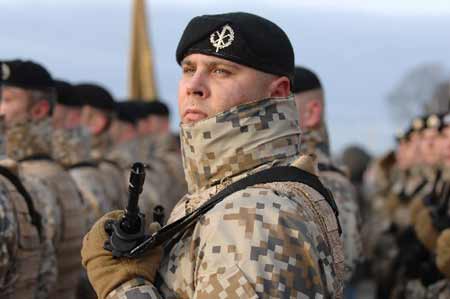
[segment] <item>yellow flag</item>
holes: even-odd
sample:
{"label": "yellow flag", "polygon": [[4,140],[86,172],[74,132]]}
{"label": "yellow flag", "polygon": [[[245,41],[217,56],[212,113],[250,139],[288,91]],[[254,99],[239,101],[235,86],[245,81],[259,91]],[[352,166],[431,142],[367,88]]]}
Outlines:
{"label": "yellow flag", "polygon": [[145,4],[145,0],[134,0],[133,10],[131,49],[129,73],[129,97],[133,99],[143,99],[150,100],[156,98],[156,88],[154,74],[154,68],[151,49],[149,43],[149,38],[147,30],[147,24]]}

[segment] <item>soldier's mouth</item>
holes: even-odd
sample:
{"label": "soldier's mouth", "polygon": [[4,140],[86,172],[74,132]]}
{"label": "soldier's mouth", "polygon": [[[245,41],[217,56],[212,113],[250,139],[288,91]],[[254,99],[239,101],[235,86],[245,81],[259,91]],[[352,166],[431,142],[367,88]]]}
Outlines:
{"label": "soldier's mouth", "polygon": [[189,123],[198,121],[204,119],[208,117],[207,114],[197,109],[187,109],[184,114],[183,118],[185,123]]}

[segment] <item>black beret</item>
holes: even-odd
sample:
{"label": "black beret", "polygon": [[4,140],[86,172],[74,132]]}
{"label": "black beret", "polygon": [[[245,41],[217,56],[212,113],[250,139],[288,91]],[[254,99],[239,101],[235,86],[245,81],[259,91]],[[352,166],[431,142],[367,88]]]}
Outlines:
{"label": "black beret", "polygon": [[294,93],[306,92],[307,91],[317,89],[321,89],[322,87],[321,83],[317,75],[312,71],[304,67],[298,66],[295,67],[295,72],[293,88],[292,89]]}
{"label": "black beret", "polygon": [[272,22],[264,18],[252,14],[240,12],[222,14],[198,16],[192,19],[185,29],[177,47],[176,54],[176,60],[180,64],[184,57],[190,54],[197,53],[214,56],[235,62],[268,73],[283,76],[287,76],[292,82],[294,75],[294,51],[289,39],[285,32],[278,26]]}
{"label": "black beret", "polygon": [[14,60],[4,61],[0,62],[1,77],[0,77],[2,85],[14,86],[26,89],[41,90],[47,90],[55,87],[54,82],[49,72],[42,66],[32,61]]}
{"label": "black beret", "polygon": [[111,94],[103,87],[96,84],[90,83],[79,84],[74,86],[76,95],[81,101],[83,106],[90,106],[102,110],[111,111],[111,112],[115,110],[115,102]]}
{"label": "black beret", "polygon": [[163,102],[159,100],[152,100],[154,101],[146,102],[146,109],[147,116],[153,115],[169,117],[170,113],[168,106]]}
{"label": "black beret", "polygon": [[130,101],[119,101],[121,102],[116,102],[115,107],[116,113],[116,117],[120,120],[134,125],[137,121],[140,113],[140,102]]}
{"label": "black beret", "polygon": [[55,80],[55,85],[57,94],[57,98],[56,102],[59,104],[66,106],[75,107],[81,107],[82,103],[80,99],[77,95],[73,86],[73,85],[68,82],[61,80]]}

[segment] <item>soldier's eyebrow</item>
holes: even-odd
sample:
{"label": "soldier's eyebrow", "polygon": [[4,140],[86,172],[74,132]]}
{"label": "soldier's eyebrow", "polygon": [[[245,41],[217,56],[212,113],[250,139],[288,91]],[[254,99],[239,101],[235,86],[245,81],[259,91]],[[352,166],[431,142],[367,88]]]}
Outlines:
{"label": "soldier's eyebrow", "polygon": [[182,61],[181,64],[183,66],[192,66],[195,64],[188,59],[186,59]]}
{"label": "soldier's eyebrow", "polygon": [[220,66],[222,66],[232,68],[236,70],[240,69],[239,68],[238,66],[232,63],[222,62],[223,61],[218,62],[214,61],[215,62],[208,63],[208,65],[210,68],[214,68]]}

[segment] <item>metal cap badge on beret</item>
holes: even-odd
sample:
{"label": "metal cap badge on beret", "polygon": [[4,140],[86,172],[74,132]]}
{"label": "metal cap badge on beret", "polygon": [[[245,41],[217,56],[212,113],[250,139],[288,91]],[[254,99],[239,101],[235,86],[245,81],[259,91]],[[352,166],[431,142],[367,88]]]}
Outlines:
{"label": "metal cap badge on beret", "polygon": [[91,83],[85,83],[74,86],[77,97],[82,101],[82,105],[90,106],[102,110],[111,111],[111,112],[115,110],[115,102],[112,96],[106,89],[99,85]]}
{"label": "metal cap badge on beret", "polygon": [[185,29],[177,47],[176,54],[176,59],[179,64],[188,54],[199,53],[214,56],[235,62],[268,73],[283,76],[287,76],[293,83],[294,71],[294,51],[289,39],[285,32],[278,26],[272,22],[264,18],[252,14],[240,12],[222,14],[198,16],[192,19]]}
{"label": "metal cap badge on beret", "polygon": [[14,60],[4,61],[0,62],[0,70],[1,72],[0,81],[2,85],[12,86],[27,89],[42,90],[46,90],[50,88],[54,88],[54,82],[50,74],[43,66],[32,61]]}
{"label": "metal cap badge on beret", "polygon": [[413,131],[421,131],[424,127],[425,125],[424,118],[420,117],[418,117],[414,119],[412,123],[412,127]]}
{"label": "metal cap badge on beret", "polygon": [[406,139],[406,135],[404,131],[402,129],[398,129],[395,135],[395,141],[398,143],[402,142],[401,141]]}
{"label": "metal cap badge on beret", "polygon": [[439,115],[433,114],[429,116],[428,117],[426,121],[426,128],[428,128],[439,129],[439,128],[441,125],[441,120]]}
{"label": "metal cap badge on beret", "polygon": [[81,107],[82,103],[80,99],[77,95],[73,86],[73,85],[68,82],[61,80],[55,80],[55,85],[57,94],[57,98],[56,102],[61,105],[73,107]]}
{"label": "metal cap badge on beret", "polygon": [[304,67],[298,66],[295,67],[294,85],[292,89],[294,93],[298,93],[316,89],[318,89],[322,88],[322,86],[320,80],[316,74],[312,71],[311,70]]}

